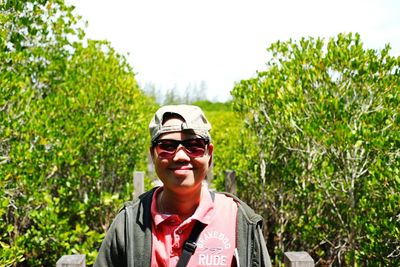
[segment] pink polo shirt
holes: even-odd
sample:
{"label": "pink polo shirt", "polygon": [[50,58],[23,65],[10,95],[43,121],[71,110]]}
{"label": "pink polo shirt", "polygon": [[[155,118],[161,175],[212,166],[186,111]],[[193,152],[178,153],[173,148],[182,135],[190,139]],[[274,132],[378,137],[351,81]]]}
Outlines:
{"label": "pink polo shirt", "polygon": [[207,186],[202,187],[200,204],[193,215],[184,221],[180,220],[179,216],[172,214],[159,214],[156,205],[156,198],[158,193],[162,191],[162,187],[158,188],[155,192],[152,199],[151,212],[153,218],[152,231],[153,238],[151,267],[159,267],[176,266],[182,251],[183,244],[187,240],[196,220],[198,220],[207,225],[201,233],[197,242],[197,248],[195,252],[192,256],[187,266],[231,266],[236,245],[236,227],[237,205],[231,198],[221,194],[215,194],[214,202],[207,188]]}

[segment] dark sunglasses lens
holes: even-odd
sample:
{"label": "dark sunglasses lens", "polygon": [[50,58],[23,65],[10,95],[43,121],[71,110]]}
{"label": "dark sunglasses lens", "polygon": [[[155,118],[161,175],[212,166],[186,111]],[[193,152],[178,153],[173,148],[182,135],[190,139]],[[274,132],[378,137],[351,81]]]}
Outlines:
{"label": "dark sunglasses lens", "polygon": [[204,140],[202,139],[194,139],[190,140],[185,140],[183,143],[184,146],[189,156],[194,157],[200,157],[204,155],[206,148],[206,144]]}
{"label": "dark sunglasses lens", "polygon": [[169,152],[174,153],[179,144],[180,143],[172,140],[160,140],[158,144],[157,143],[157,148],[162,151],[167,152]]}

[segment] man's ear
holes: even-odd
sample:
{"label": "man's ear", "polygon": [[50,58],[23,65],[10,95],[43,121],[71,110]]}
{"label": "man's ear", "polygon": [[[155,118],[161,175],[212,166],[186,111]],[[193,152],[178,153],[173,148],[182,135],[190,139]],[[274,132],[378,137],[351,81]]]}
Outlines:
{"label": "man's ear", "polygon": [[208,154],[210,157],[208,164],[209,167],[211,167],[213,156],[213,144],[210,143],[207,148],[208,152]]}

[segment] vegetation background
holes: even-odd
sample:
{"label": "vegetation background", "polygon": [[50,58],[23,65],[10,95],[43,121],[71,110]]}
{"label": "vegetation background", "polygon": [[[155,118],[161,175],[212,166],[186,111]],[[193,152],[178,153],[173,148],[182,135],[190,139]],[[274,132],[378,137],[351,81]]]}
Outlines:
{"label": "vegetation background", "polygon": [[[318,266],[396,266],[400,261],[400,136],[399,131],[400,57],[390,56],[390,45],[381,50],[364,49],[359,34],[337,34],[329,40],[317,38],[304,38],[300,40],[278,41],[268,48],[267,70],[236,84],[232,91],[233,101],[226,103],[211,103],[202,97],[201,88],[182,96],[169,92],[162,103],[193,103],[202,107],[213,126],[212,133],[215,150],[212,187],[224,190],[224,172],[229,169],[237,172],[238,195],[265,217],[265,235],[274,266],[281,266],[283,251],[309,251]],[[87,264],[92,265],[105,232],[121,204],[132,197],[132,171],[146,169],[148,140],[147,125],[159,102],[156,89],[144,92],[137,84],[132,66],[105,41],[86,40],[84,30],[76,26],[79,18],[72,15],[72,9],[61,0],[22,1],[2,0],[0,7],[0,266],[53,266],[62,255],[75,253],[86,254]],[[145,188],[153,186],[149,177]]]}

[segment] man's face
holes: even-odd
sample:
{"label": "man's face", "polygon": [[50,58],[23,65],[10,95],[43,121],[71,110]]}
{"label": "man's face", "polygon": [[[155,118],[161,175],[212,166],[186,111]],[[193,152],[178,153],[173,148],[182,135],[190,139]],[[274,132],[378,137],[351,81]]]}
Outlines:
{"label": "man's face", "polygon": [[[163,183],[166,190],[169,190],[177,194],[188,193],[193,192],[201,187],[201,183],[206,176],[211,159],[213,148],[212,144],[206,145],[206,153],[200,157],[190,157],[181,143],[177,148],[174,154],[169,157],[163,157],[162,152],[159,155],[156,148],[152,149],[152,153],[155,169],[158,176]],[[184,132],[173,132],[161,135],[157,140],[163,140],[167,139],[180,141],[198,138],[198,136],[192,133]],[[179,124],[183,122],[179,119],[173,118],[164,123],[165,126]]]}

